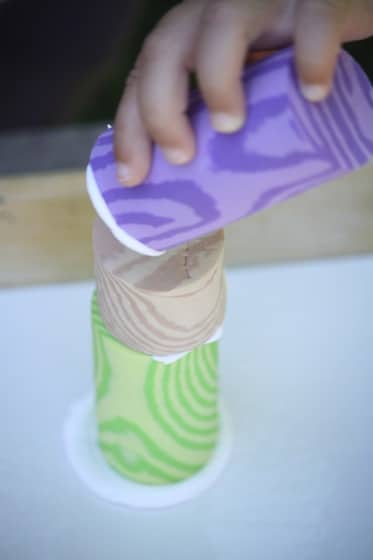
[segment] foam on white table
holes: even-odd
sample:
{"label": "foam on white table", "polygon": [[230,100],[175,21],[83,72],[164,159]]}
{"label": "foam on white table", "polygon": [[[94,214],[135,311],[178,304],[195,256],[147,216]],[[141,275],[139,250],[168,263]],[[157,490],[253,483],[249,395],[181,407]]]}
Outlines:
{"label": "foam on white table", "polygon": [[98,447],[94,410],[94,401],[93,396],[89,395],[75,403],[71,408],[65,422],[63,434],[66,453],[75,472],[81,481],[95,494],[99,497],[114,504],[141,509],[160,509],[172,506],[194,499],[215,484],[227,465],[230,455],[232,440],[232,431],[229,417],[225,409],[221,406],[221,432],[219,441],[211,460],[204,468],[189,479],[175,484],[160,486],[154,486],[144,485],[127,480],[116,472],[107,464]]}

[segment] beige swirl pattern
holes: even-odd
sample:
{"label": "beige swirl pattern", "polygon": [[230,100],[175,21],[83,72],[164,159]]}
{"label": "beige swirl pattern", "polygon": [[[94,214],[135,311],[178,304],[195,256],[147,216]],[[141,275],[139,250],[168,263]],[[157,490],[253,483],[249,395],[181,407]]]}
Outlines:
{"label": "beige swirl pattern", "polygon": [[164,355],[191,350],[207,341],[224,321],[226,297],[226,288],[223,268],[224,242],[223,230],[215,233],[206,238],[196,240],[187,245],[157,257],[149,257],[137,254],[120,244],[101,220],[97,219],[93,229],[93,244],[98,303],[105,326],[119,340],[131,348],[147,354]]}

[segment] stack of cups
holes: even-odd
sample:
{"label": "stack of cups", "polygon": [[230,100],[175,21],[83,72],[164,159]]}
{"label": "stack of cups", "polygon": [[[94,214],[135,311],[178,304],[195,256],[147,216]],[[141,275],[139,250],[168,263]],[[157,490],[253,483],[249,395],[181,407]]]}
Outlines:
{"label": "stack of cups", "polygon": [[117,241],[103,222],[97,219],[93,230],[93,244],[97,291],[92,300],[92,317],[95,365],[96,411],[99,447],[108,464],[128,480],[145,485],[166,485],[189,479],[209,463],[219,440],[220,426],[218,383],[218,344],[225,313],[226,290],[223,266],[224,238],[222,230],[157,257],[143,256],[132,251]]}

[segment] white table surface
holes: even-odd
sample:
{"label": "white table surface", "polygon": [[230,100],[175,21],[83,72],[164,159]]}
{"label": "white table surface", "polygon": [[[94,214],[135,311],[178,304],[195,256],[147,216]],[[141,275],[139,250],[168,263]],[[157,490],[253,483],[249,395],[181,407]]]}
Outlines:
{"label": "white table surface", "polygon": [[240,270],[228,273],[229,303],[221,356],[222,391],[235,423],[235,442],[230,464],[217,485],[195,501],[163,511],[137,511],[115,507],[97,498],[84,487],[70,467],[63,449],[62,429],[70,404],[90,390],[92,377],[89,307],[92,284],[81,284],[0,291],[1,335],[0,418],[1,443],[0,472],[0,560],[48,559],[129,560],[283,560],[371,560],[373,556],[372,424],[373,390],[373,257],[345,261]]}

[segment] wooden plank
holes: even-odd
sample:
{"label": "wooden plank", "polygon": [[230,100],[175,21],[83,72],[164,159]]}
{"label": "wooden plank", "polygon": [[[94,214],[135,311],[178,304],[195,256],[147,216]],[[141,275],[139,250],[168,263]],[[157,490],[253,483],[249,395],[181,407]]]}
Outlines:
{"label": "wooden plank", "polygon": [[23,284],[81,280],[92,276],[91,232],[93,213],[85,192],[84,173],[80,172],[63,173],[4,178],[0,179],[0,257],[1,261],[0,286],[11,286]]}
{"label": "wooden plank", "polygon": [[227,264],[235,266],[242,265],[360,255],[373,252],[373,162],[354,173],[336,181],[331,182],[249,218],[236,223],[227,228],[226,242]]}
{"label": "wooden plank", "polygon": [[[82,171],[0,177],[0,286],[11,286],[34,283],[75,281],[92,278],[91,226],[94,214],[85,191],[85,179]],[[373,252],[373,163],[352,175],[316,189],[226,228],[226,265],[231,266],[353,255]]]}

